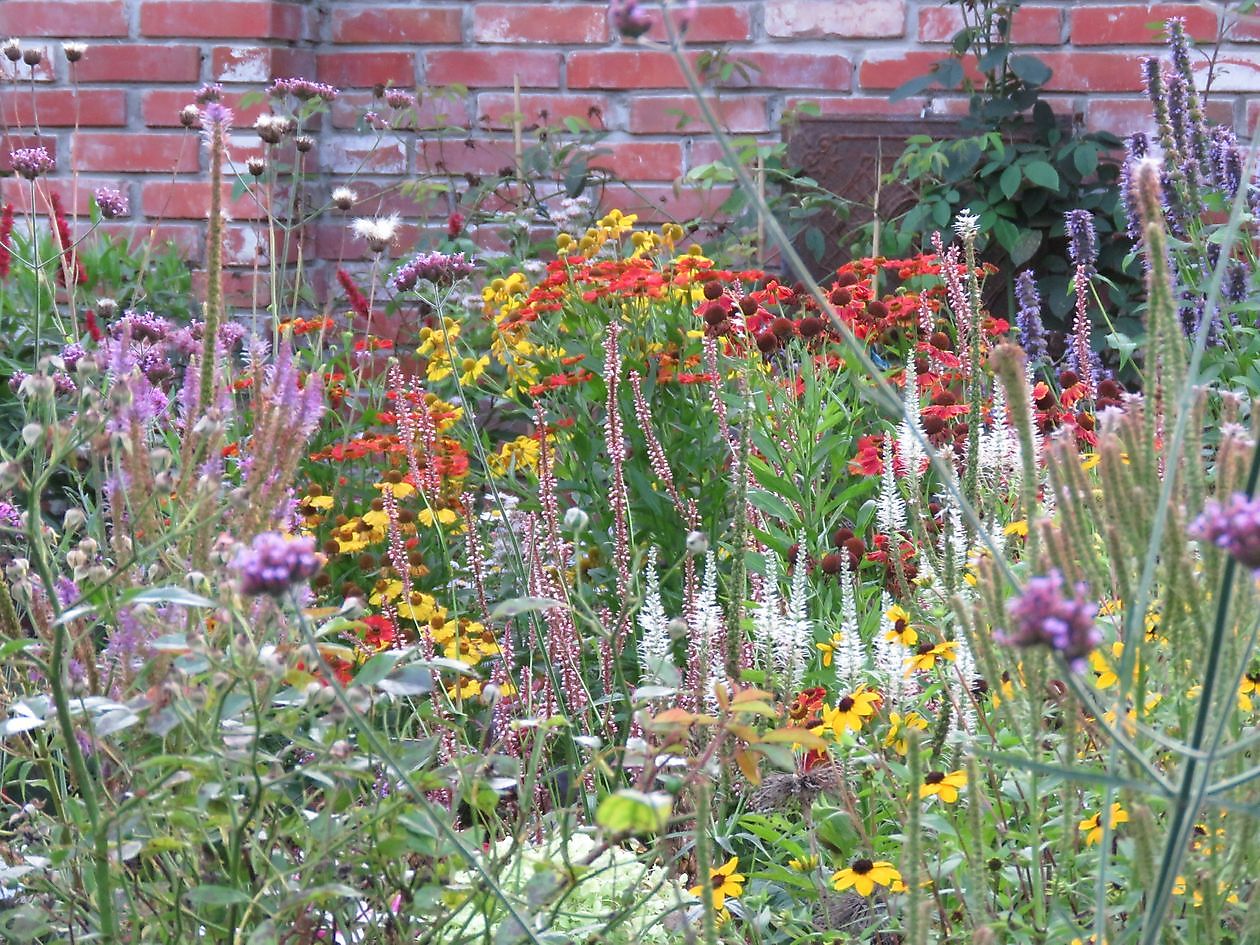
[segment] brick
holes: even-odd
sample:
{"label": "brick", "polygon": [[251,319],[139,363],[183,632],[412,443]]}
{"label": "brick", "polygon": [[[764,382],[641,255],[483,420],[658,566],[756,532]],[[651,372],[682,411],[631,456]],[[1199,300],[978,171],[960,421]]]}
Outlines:
{"label": "brick", "polygon": [[1077,7],[1070,12],[1070,34],[1073,45],[1153,45],[1161,43],[1165,37],[1164,24],[1168,18],[1184,17],[1188,34],[1196,40],[1208,40],[1216,38],[1219,20],[1214,12],[1199,4],[1158,4],[1154,5],[1124,5],[1093,7]]}
{"label": "brick", "polygon": [[[709,129],[700,117],[698,105],[691,96],[638,96],[630,99],[629,130],[636,134],[707,134]],[[738,134],[763,133],[771,129],[768,97],[757,95],[739,95],[709,101],[727,132]]]}
{"label": "brick", "polygon": [[[206,219],[210,198],[210,184],[203,181],[146,181],[143,186],[141,205],[142,214],[150,218],[173,219]],[[224,184],[221,190],[221,199],[231,218],[239,220],[266,218],[266,212],[256,199],[248,193],[232,199],[232,184]]]}
{"label": "brick", "polygon": [[768,0],[764,5],[764,22],[767,35],[777,39],[831,39],[897,37],[904,35],[906,26],[906,6],[903,0]]}
{"label": "brick", "polygon": [[150,227],[138,228],[124,222],[110,222],[102,225],[101,231],[126,243],[132,253],[151,245],[165,251],[168,244],[186,258],[201,258],[203,252],[205,224],[189,223],[166,223]]}
{"label": "brick", "polygon": [[606,51],[576,51],[567,56],[567,81],[570,88],[623,89],[681,88],[685,86],[684,76],[670,53],[658,51],[633,51],[610,50]]}
{"label": "brick", "polygon": [[0,30],[6,35],[59,37],[73,40],[95,38],[125,37],[128,33],[125,5],[117,0],[20,0],[5,0],[1,8],[7,26]]}
{"label": "brick", "polygon": [[[519,103],[522,124],[528,128],[557,126],[567,117],[573,117],[586,122],[595,128],[605,127],[605,117],[608,113],[609,102],[606,96],[594,94],[573,94],[567,95],[522,93]],[[512,128],[512,118],[518,107],[513,94],[489,92],[478,95],[476,112],[480,123],[497,131]]]}
{"label": "brick", "polygon": [[332,34],[334,42],[378,44],[385,43],[427,44],[440,43],[458,44],[461,40],[461,11],[455,8],[432,9],[398,6],[349,9],[339,5],[332,10]]}
{"label": "brick", "polygon": [[[79,177],[77,189],[73,180],[66,178],[47,178],[41,180],[36,199],[35,211],[41,215],[47,211],[45,192],[56,192],[60,197],[67,212],[85,216],[90,208],[93,192],[97,187],[106,186],[122,191],[125,195],[130,192],[127,183],[109,179],[86,180]],[[29,213],[31,193],[28,181],[15,177],[0,178],[0,205],[12,203],[17,214]]]}
{"label": "brick", "polygon": [[468,173],[485,176],[492,176],[504,171],[510,174],[515,162],[512,142],[503,140],[465,138],[431,139],[419,143],[416,154],[415,165],[417,173],[461,174]]}
{"label": "brick", "polygon": [[[146,127],[161,128],[180,128],[180,113],[187,104],[194,104],[194,89],[176,90],[146,90],[141,97],[141,117]],[[240,101],[248,93],[228,91],[223,94],[222,103],[233,110],[235,117],[234,126],[238,128],[250,126],[259,115],[270,110],[266,102],[257,102],[247,108],[242,108]]]}
{"label": "brick", "polygon": [[[559,87],[561,56],[558,52],[525,50],[445,50],[425,52],[425,82],[429,85],[448,85],[457,84],[472,88],[510,88],[513,84],[513,76],[519,76],[521,87]],[[582,87],[574,84],[570,74],[570,86]]]}
{"label": "brick", "polygon": [[[862,89],[894,89],[908,81],[927,73],[934,64],[945,58],[940,52],[916,50],[909,52],[868,53],[858,69],[858,83]],[[968,74],[975,79],[981,78],[974,68],[974,59],[969,57],[965,64]]]}
{"label": "brick", "polygon": [[370,174],[402,174],[407,172],[407,157],[405,145],[401,142],[391,141],[378,141],[374,136],[338,138],[321,142],[319,149],[321,168],[327,172],[337,174],[365,173]]}
{"label": "brick", "polygon": [[195,45],[138,43],[132,44],[92,45],[83,59],[75,66],[79,81],[86,83],[125,82],[167,82],[196,83],[200,76],[201,50]]}
{"label": "brick", "polygon": [[[707,3],[696,8],[685,33],[687,44],[747,41],[752,36],[749,12],[747,6]],[[657,18],[647,35],[653,40],[666,40],[667,33],[661,20]]]}
{"label": "brick", "polygon": [[315,54],[309,50],[267,46],[233,45],[214,47],[211,52],[211,75],[215,81],[227,84],[240,83],[258,84],[266,83],[275,78],[299,75],[311,75],[315,70]]}
{"label": "brick", "polygon": [[368,88],[381,83],[410,88],[414,87],[416,82],[414,54],[398,52],[354,52],[341,51],[317,56],[317,80],[337,86],[352,88]]}
{"label": "brick", "polygon": [[76,164],[80,170],[115,172],[196,172],[199,168],[200,144],[196,137],[175,134],[124,132],[77,133],[73,143]]}
{"label": "brick", "polygon": [[[690,169],[720,161],[725,163],[725,155],[721,145],[717,140],[711,139],[693,141],[688,154],[687,166]],[[771,147],[781,142],[781,139],[771,138],[755,141],[758,146]],[[746,143],[751,144],[753,139],[741,137],[735,149],[737,155],[741,153],[742,146]]]}
{"label": "brick", "polygon": [[[1023,6],[1016,11],[1011,26],[1011,38],[1014,43],[1022,45],[1060,45],[1063,41],[1063,10],[1057,7],[1045,6]],[[965,27],[959,10],[952,7],[930,7],[919,10],[918,35],[920,42],[937,43],[951,43],[956,34]]]}
{"label": "brick", "polygon": [[261,0],[246,2],[228,0],[206,3],[199,0],[144,2],[140,11],[140,30],[143,35],[151,37],[194,37],[199,38],[250,37],[296,41],[304,35],[303,9],[295,4]]}
{"label": "brick", "polygon": [[[40,50],[42,59],[33,69],[22,62],[11,65],[7,59],[0,59],[3,64],[0,74],[4,82],[7,86],[15,72],[19,83],[29,83],[33,77],[35,82],[41,83],[54,82],[56,78],[58,65],[67,67],[60,46],[54,43],[21,41],[22,50]],[[0,5],[0,10],[5,9]]]}
{"label": "brick", "polygon": [[[1211,86],[1213,93],[1260,93],[1260,65],[1253,56],[1224,55],[1218,57],[1211,73]],[[1193,62],[1197,87],[1202,90],[1208,74],[1209,62]]]}
{"label": "brick", "polygon": [[40,126],[69,127],[79,123],[84,126],[111,127],[127,125],[126,94],[123,90],[85,89],[76,93],[71,89],[41,89],[32,93],[28,90],[4,96],[0,101],[0,114],[8,125],[33,126],[37,117]]}
{"label": "brick", "polygon": [[751,67],[751,73],[746,79],[737,72],[727,84],[736,87],[744,86],[777,89],[815,89],[831,91],[848,91],[852,86],[852,66],[848,59],[833,53],[823,54],[788,52],[772,52],[751,51],[740,53],[737,58]]}
{"label": "brick", "polygon": [[391,123],[399,122],[397,127],[413,130],[428,130],[454,127],[465,128],[469,126],[470,114],[468,106],[463,97],[428,94],[422,97],[418,108],[413,110],[405,120],[370,93],[343,93],[332,103],[332,123],[334,128],[349,130],[358,129],[361,118],[366,111],[375,111]]}
{"label": "brick", "polygon": [[1052,52],[1040,55],[1041,60],[1054,71],[1044,88],[1048,91],[1104,92],[1141,91],[1140,55],[1103,52]]}
{"label": "brick", "polygon": [[619,142],[601,144],[599,149],[609,153],[594,154],[588,162],[591,167],[609,171],[614,177],[629,181],[673,181],[683,173],[683,150],[680,142]]}
{"label": "brick", "polygon": [[607,9],[601,4],[516,3],[477,3],[474,9],[473,35],[476,42],[503,44],[539,43],[554,44],[606,44],[610,38]]}

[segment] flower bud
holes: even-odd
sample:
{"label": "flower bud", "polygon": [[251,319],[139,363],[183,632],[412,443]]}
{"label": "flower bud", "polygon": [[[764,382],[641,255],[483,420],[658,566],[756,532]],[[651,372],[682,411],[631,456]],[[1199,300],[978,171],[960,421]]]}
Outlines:
{"label": "flower bud", "polygon": [[31,423],[26,425],[22,428],[21,435],[24,442],[29,446],[33,447],[44,435],[44,427],[38,423]]}
{"label": "flower bud", "polygon": [[43,54],[41,49],[37,47],[28,47],[22,51],[22,61],[28,66],[32,68],[42,62]]}
{"label": "flower bud", "polygon": [[589,515],[583,510],[573,506],[566,511],[563,521],[566,528],[570,531],[577,533],[583,532],[589,524]]}
{"label": "flower bud", "polygon": [[708,536],[704,533],[699,531],[690,531],[686,538],[686,550],[689,555],[694,556],[698,556],[708,552],[710,545]]}

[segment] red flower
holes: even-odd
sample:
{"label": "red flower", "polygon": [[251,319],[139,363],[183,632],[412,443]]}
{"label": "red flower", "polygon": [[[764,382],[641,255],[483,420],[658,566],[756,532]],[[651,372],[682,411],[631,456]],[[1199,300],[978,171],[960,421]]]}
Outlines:
{"label": "red flower", "polygon": [[367,299],[358,288],[347,271],[339,267],[336,273],[339,282],[346,293],[348,302],[355,314],[365,319],[371,319],[370,307]]}
{"label": "red flower", "polygon": [[0,279],[5,278],[9,274],[11,262],[11,254],[9,243],[14,222],[14,209],[12,203],[6,203],[0,215]]}
{"label": "red flower", "polygon": [[51,219],[53,223],[58,245],[65,265],[58,272],[58,281],[64,285],[67,271],[73,272],[75,284],[84,284],[87,280],[87,274],[75,251],[72,237],[59,194],[55,191],[50,194],[50,201],[52,209]]}

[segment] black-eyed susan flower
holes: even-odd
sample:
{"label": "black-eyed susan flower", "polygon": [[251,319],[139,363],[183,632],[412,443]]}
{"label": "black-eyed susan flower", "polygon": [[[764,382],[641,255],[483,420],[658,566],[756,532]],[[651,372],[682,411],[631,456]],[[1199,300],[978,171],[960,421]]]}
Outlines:
{"label": "black-eyed susan flower", "polygon": [[824,706],[822,710],[822,724],[814,730],[817,735],[828,729],[839,739],[847,730],[859,731],[866,720],[874,715],[880,698],[878,693],[859,687],[850,694],[841,698],[834,707]]}
{"label": "black-eyed susan flower", "polygon": [[884,747],[892,747],[899,755],[904,755],[908,748],[906,732],[911,731],[925,731],[928,727],[927,720],[915,712],[909,712],[904,716],[896,712],[892,712],[889,717],[890,721],[890,728],[883,741]]}
{"label": "black-eyed susan flower", "polygon": [[911,656],[906,661],[907,669],[906,676],[916,671],[931,671],[936,665],[938,660],[943,661],[952,661],[956,658],[954,652],[958,644],[954,641],[946,641],[935,644],[926,642],[919,645]]}
{"label": "black-eyed susan flower", "polygon": [[885,616],[891,627],[886,633],[886,638],[892,641],[898,642],[907,647],[914,647],[918,642],[918,633],[910,623],[909,614],[899,605],[894,605],[886,612]]}
{"label": "black-eyed susan flower", "polygon": [[934,771],[927,774],[919,790],[920,799],[936,796],[940,798],[943,803],[955,803],[958,799],[960,790],[967,785],[967,775],[965,769],[948,773]]}
{"label": "black-eyed susan flower", "polygon": [[829,667],[833,665],[835,653],[840,647],[844,640],[842,633],[836,632],[825,642],[821,642],[814,644],[822,655],[822,666]]}
{"label": "black-eyed susan flower", "polygon": [[[736,871],[738,867],[738,856],[732,856],[722,866],[710,869],[709,886],[711,892],[714,911],[720,911],[725,908],[725,903],[728,898],[738,898],[742,893],[742,887],[746,877]],[[691,895],[701,898],[705,887],[700,884],[689,889]]]}
{"label": "black-eyed susan flower", "polygon": [[[1095,814],[1080,821],[1078,825],[1078,829],[1086,832],[1086,844],[1091,846],[1097,844],[1101,841],[1106,823],[1103,812]],[[1110,810],[1110,823],[1113,828],[1129,821],[1129,815],[1119,803],[1112,803]]]}
{"label": "black-eyed susan flower", "polygon": [[837,892],[852,888],[860,895],[869,896],[877,886],[890,887],[901,884],[902,879],[900,874],[889,861],[874,861],[864,858],[856,859],[850,866],[834,872],[830,883]]}
{"label": "black-eyed susan flower", "polygon": [[1238,707],[1241,712],[1252,712],[1254,708],[1254,701],[1260,697],[1260,673],[1248,673],[1243,678],[1240,684],[1238,696]]}

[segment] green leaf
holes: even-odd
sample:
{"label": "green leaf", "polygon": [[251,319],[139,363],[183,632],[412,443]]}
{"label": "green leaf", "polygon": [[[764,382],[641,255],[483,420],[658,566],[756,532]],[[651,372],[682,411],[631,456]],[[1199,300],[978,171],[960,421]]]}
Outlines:
{"label": "green leaf", "polygon": [[540,597],[520,597],[504,601],[495,606],[490,615],[492,620],[497,621],[509,619],[526,613],[542,611],[558,608],[567,609],[567,605],[563,601]]}
{"label": "green leaf", "polygon": [[1022,182],[1022,176],[1020,168],[1017,164],[1011,164],[1003,171],[999,181],[999,187],[1004,197],[1009,200],[1013,198],[1018,191]]}
{"label": "green leaf", "polygon": [[1007,62],[1012,73],[1029,86],[1042,86],[1052,77],[1052,69],[1035,56],[1027,55],[1012,55]]}
{"label": "green leaf", "polygon": [[623,789],[604,798],[597,809],[595,819],[598,826],[615,835],[657,833],[664,829],[668,822],[672,807],[670,795],[658,792],[646,793],[630,789]]}
{"label": "green leaf", "polygon": [[398,651],[380,653],[369,659],[356,674],[353,680],[353,685],[372,686],[386,677],[393,668],[399,656]]}
{"label": "green leaf", "polygon": [[1024,265],[1034,256],[1040,247],[1043,237],[1041,232],[1036,230],[1023,230],[1009,249],[1012,264],[1017,267]]}
{"label": "green leaf", "polygon": [[215,607],[215,602],[179,586],[167,586],[141,590],[133,594],[123,594],[123,600],[128,603],[167,603],[190,607]]}
{"label": "green leaf", "polygon": [[1061,185],[1058,173],[1052,165],[1042,159],[1025,165],[1024,174],[1027,180],[1034,185],[1050,190],[1057,191]]}
{"label": "green leaf", "polygon": [[771,515],[790,525],[796,523],[798,518],[789,505],[778,496],[762,490],[750,490],[748,496],[750,503],[762,511]]}
{"label": "green leaf", "polygon": [[229,906],[227,905],[247,904],[251,901],[251,897],[242,891],[234,888],[220,885],[207,884],[199,886],[189,891],[185,895],[186,900],[194,905]]}
{"label": "green leaf", "polygon": [[1091,144],[1085,143],[1076,148],[1073,155],[1074,164],[1078,172],[1083,176],[1088,176],[1094,173],[1098,165],[1098,148]]}

